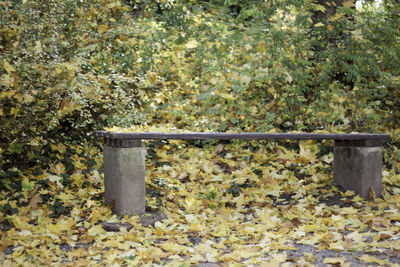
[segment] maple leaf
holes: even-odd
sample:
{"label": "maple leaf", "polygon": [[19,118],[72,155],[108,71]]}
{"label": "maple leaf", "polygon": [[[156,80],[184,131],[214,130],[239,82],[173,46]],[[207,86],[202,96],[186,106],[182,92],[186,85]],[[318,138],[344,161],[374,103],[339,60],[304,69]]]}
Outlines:
{"label": "maple leaf", "polygon": [[67,219],[64,219],[60,220],[55,224],[50,224],[45,228],[49,231],[57,235],[61,235],[66,232],[71,230],[71,228],[77,223],[71,218]]}
{"label": "maple leaf", "polygon": [[326,257],[323,261],[324,264],[328,264],[342,266],[350,266],[351,264],[346,261],[348,260],[344,257],[337,257],[333,258],[329,257],[327,259]]}
{"label": "maple leaf", "polygon": [[22,181],[21,183],[22,187],[22,190],[25,191],[30,191],[34,189],[35,183],[34,181],[30,181],[26,176]]}
{"label": "maple leaf", "polygon": [[5,59],[3,59],[3,66],[6,71],[9,75],[11,75],[13,74],[11,73],[16,71],[14,67]]}
{"label": "maple leaf", "polygon": [[36,194],[30,199],[29,204],[31,206],[32,210],[35,210],[39,208],[39,204],[43,202],[43,200],[41,198],[39,193]]}

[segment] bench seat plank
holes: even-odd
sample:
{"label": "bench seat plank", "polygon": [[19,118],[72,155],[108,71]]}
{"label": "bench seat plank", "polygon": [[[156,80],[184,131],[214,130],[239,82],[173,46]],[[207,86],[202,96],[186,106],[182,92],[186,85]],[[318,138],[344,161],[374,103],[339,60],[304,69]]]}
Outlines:
{"label": "bench seat plank", "polygon": [[216,140],[231,140],[235,139],[246,140],[334,140],[343,141],[347,140],[351,141],[362,140],[389,140],[390,136],[386,134],[344,133],[289,133],[259,133],[255,132],[247,133],[234,133],[212,132],[198,132],[176,133],[145,132],[141,133],[115,133],[103,131],[99,131],[95,133],[102,137],[114,139],[137,140],[161,139],[164,140],[168,139],[183,140],[205,140],[209,139]]}

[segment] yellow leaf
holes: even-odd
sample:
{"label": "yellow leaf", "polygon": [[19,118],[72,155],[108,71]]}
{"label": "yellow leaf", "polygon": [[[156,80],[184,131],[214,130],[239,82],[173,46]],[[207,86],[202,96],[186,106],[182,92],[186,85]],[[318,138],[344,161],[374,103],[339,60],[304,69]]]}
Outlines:
{"label": "yellow leaf", "polygon": [[394,213],[390,216],[390,220],[393,221],[400,221],[400,213]]}
{"label": "yellow leaf", "polygon": [[186,206],[186,210],[189,212],[193,212],[195,213],[199,212],[199,211],[202,207],[202,201],[194,198],[192,197],[188,197],[185,201]]}
{"label": "yellow leaf", "polygon": [[71,218],[64,220],[60,220],[55,224],[50,224],[46,226],[47,230],[54,234],[59,235],[70,230],[76,223],[72,218]]}
{"label": "yellow leaf", "polygon": [[350,197],[355,195],[355,192],[353,191],[347,190],[346,192],[342,194],[344,197]]}
{"label": "yellow leaf", "polygon": [[167,242],[161,245],[161,248],[167,251],[168,251],[180,254],[181,253],[183,253],[187,248],[186,246],[180,245],[176,243],[168,242],[167,240]]}
{"label": "yellow leaf", "polygon": [[300,156],[303,161],[308,162],[314,162],[316,161],[316,157],[315,153],[312,152],[310,148],[305,146],[305,144],[301,143],[300,144]]}
{"label": "yellow leaf", "polygon": [[0,98],[11,98],[15,95],[17,91],[15,90],[11,90],[9,91],[5,91],[1,93],[1,97]]}
{"label": "yellow leaf", "polygon": [[29,218],[25,217],[21,217],[16,214],[15,214],[11,216],[7,216],[7,219],[11,221],[14,226],[19,229],[29,229],[31,225],[28,222]]}
{"label": "yellow leaf", "polygon": [[111,211],[110,209],[104,206],[102,206],[102,207],[94,209],[90,215],[88,219],[90,222],[91,223],[93,224],[107,216],[110,215]]}
{"label": "yellow leaf", "polygon": [[395,194],[397,195],[392,195],[385,197],[385,200],[389,203],[393,204],[398,203],[400,203],[400,194]]}
{"label": "yellow leaf", "polygon": [[102,225],[98,224],[99,225],[92,226],[88,231],[88,235],[92,236],[96,236],[101,235],[107,232],[102,228]]}
{"label": "yellow leaf", "polygon": [[211,234],[212,235],[216,237],[223,237],[228,235],[229,230],[226,225],[220,224],[222,225],[218,225]]}
{"label": "yellow leaf", "polygon": [[92,181],[90,182],[95,182],[99,183],[103,181],[103,178],[102,178],[97,170],[93,170],[92,174],[88,174],[89,181],[90,180]]}
{"label": "yellow leaf", "polygon": [[360,202],[364,200],[363,198],[358,195],[354,196],[356,197],[353,197],[352,201],[355,202]]}
{"label": "yellow leaf", "polygon": [[360,211],[359,210],[352,207],[344,207],[346,208],[342,208],[340,212],[342,214],[356,214]]}
{"label": "yellow leaf", "polygon": [[188,41],[186,45],[186,48],[196,48],[198,46],[198,42],[196,40],[192,39],[193,40]]}
{"label": "yellow leaf", "polygon": [[281,262],[279,263],[285,262],[287,258],[286,253],[285,251],[284,253],[276,254],[271,257],[271,260],[277,262]]}
{"label": "yellow leaf", "polygon": [[322,23],[320,22],[318,23],[317,23],[313,26],[317,27],[321,27],[326,26]]}
{"label": "yellow leaf", "polygon": [[102,34],[103,33],[107,31],[108,30],[108,26],[105,24],[98,26],[98,33]]}
{"label": "yellow leaf", "polygon": [[330,155],[324,155],[322,158],[324,162],[329,164],[333,162],[333,158],[332,154],[328,154]]}
{"label": "yellow leaf", "polygon": [[40,40],[36,40],[38,41],[35,41],[35,48],[36,52],[41,53],[43,52],[42,47]]}
{"label": "yellow leaf", "polygon": [[341,251],[345,250],[343,246],[343,245],[342,241],[336,241],[338,242],[333,242],[329,244],[329,249],[332,250],[337,251]]}
{"label": "yellow leaf", "polygon": [[261,253],[262,249],[262,247],[260,246],[247,246],[238,250],[238,252],[241,258],[247,258],[255,256],[257,256]]}
{"label": "yellow leaf", "polygon": [[113,2],[106,5],[107,8],[111,9],[116,7],[120,7],[121,5],[122,4],[118,1],[114,2]]}
{"label": "yellow leaf", "polygon": [[112,265],[112,264],[117,257],[118,255],[115,251],[114,253],[114,249],[109,250],[113,252],[110,253],[109,251],[106,257],[105,261],[107,265]]}
{"label": "yellow leaf", "polygon": [[346,258],[344,257],[334,257],[330,258],[325,258],[323,261],[324,264],[329,264],[343,266],[345,264],[346,260]]}
{"label": "yellow leaf", "polygon": [[85,175],[83,174],[77,173],[73,173],[70,178],[71,182],[78,187],[81,187],[85,180]]}
{"label": "yellow leaf", "polygon": [[247,51],[251,50],[253,48],[250,44],[246,44],[244,47]]}
{"label": "yellow leaf", "polygon": [[55,165],[51,165],[50,167],[50,171],[54,173],[59,176],[60,176],[65,173],[65,166],[61,163],[59,163]]}
{"label": "yellow leaf", "polygon": [[13,245],[14,244],[12,240],[8,239],[7,239],[3,237],[4,238],[0,239],[0,250],[2,250],[2,251],[6,248]]}
{"label": "yellow leaf", "polygon": [[343,1],[343,6],[347,8],[351,8],[355,6],[355,1],[353,0],[348,0],[344,2]]}
{"label": "yellow leaf", "polygon": [[343,15],[343,13],[340,13],[338,12],[336,13],[327,20],[332,21],[336,21],[340,19]]}
{"label": "yellow leaf", "polygon": [[18,113],[18,109],[17,109],[13,107],[12,107],[10,111],[10,115],[16,115]]}
{"label": "yellow leaf", "polygon": [[[0,77],[0,85],[4,85],[6,87],[10,87],[12,86],[14,82],[14,78],[11,75],[5,74]],[[1,95],[1,98],[3,98],[3,94],[7,92],[3,92]]]}
{"label": "yellow leaf", "polygon": [[305,225],[304,228],[305,232],[315,232],[317,229],[316,225],[314,224],[310,225]]}
{"label": "yellow leaf", "polygon": [[280,261],[273,259],[271,261],[265,262],[258,266],[263,267],[279,267],[281,262],[282,261]]}
{"label": "yellow leaf", "polygon": [[63,179],[62,177],[55,175],[49,174],[48,173],[46,178],[52,182],[58,184],[56,185],[60,187],[63,188],[63,185],[61,183]]}
{"label": "yellow leaf", "polygon": [[326,8],[322,5],[316,5],[315,8],[315,10],[323,12],[327,11],[326,10]]}
{"label": "yellow leaf", "polygon": [[250,77],[246,75],[242,75],[244,76],[240,76],[240,80],[242,84],[248,85],[251,81],[251,77]]}
{"label": "yellow leaf", "polygon": [[53,151],[57,151],[61,153],[64,153],[66,150],[66,146],[63,144],[61,143],[56,144],[58,145],[52,144],[51,143],[51,147]]}
{"label": "yellow leaf", "polygon": [[34,101],[34,97],[32,95],[28,94],[24,94],[23,97],[23,103],[28,104]]}
{"label": "yellow leaf", "polygon": [[15,71],[15,68],[5,59],[3,59],[3,66],[7,73],[10,75]]}
{"label": "yellow leaf", "polygon": [[63,71],[60,66],[56,66],[56,68],[54,70],[54,74],[52,75],[58,75],[62,73]]}
{"label": "yellow leaf", "polygon": [[353,232],[349,234],[345,237],[348,239],[355,240],[353,241],[359,242],[363,242],[365,240],[365,236],[361,233],[357,232]]}
{"label": "yellow leaf", "polygon": [[368,255],[364,255],[361,257],[359,257],[359,259],[365,262],[370,263],[376,263],[383,266],[384,264],[385,266],[386,262],[373,256]]}
{"label": "yellow leaf", "polygon": [[147,76],[147,82],[150,84],[148,85],[155,84],[157,81],[157,74],[153,72],[149,72],[145,75]]}

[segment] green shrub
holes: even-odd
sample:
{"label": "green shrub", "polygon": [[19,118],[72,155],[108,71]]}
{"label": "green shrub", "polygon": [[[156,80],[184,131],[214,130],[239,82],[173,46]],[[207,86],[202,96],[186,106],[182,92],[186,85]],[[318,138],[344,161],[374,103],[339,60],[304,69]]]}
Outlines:
{"label": "green shrub", "polygon": [[131,22],[130,8],[121,4],[117,1],[96,0],[88,1],[59,1],[51,0],[42,2],[34,1],[3,1],[0,10],[0,39],[0,119],[1,165],[3,170],[16,166],[27,166],[38,164],[51,154],[51,145],[62,143],[66,144],[79,143],[91,137],[93,131],[108,125],[128,125],[139,122],[143,119],[138,111],[142,104],[142,99],[139,95],[138,85],[140,81],[135,64],[138,59],[137,53],[139,41],[147,36],[134,28]]}

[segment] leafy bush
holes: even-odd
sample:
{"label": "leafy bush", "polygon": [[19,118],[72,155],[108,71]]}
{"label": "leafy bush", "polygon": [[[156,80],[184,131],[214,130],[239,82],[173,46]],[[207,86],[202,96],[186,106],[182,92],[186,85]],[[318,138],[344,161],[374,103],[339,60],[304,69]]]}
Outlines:
{"label": "leafy bush", "polygon": [[[153,14],[157,19],[159,27],[165,31],[163,42],[167,44],[158,53],[161,64],[154,69],[159,81],[168,81],[169,84],[159,84],[160,94],[158,101],[160,111],[171,108],[166,115],[168,122],[176,121],[176,126],[184,128],[207,128],[211,130],[241,130],[264,131],[272,129],[312,131],[325,128],[330,131],[380,131],[392,126],[398,115],[398,67],[400,61],[398,57],[399,17],[388,9],[368,9],[356,10],[348,5],[337,8],[337,12],[323,22],[313,23],[313,12],[324,10],[323,6],[301,1],[279,1],[273,5],[260,1],[215,1],[195,3],[191,1],[176,1],[160,14]],[[244,19],[238,19],[243,10],[249,10],[258,9]],[[239,15],[232,12],[231,5],[240,7]],[[164,87],[170,87],[171,93],[165,94]],[[177,87],[181,96],[174,97]]]}
{"label": "leafy bush", "polygon": [[394,126],[400,116],[399,89],[399,26],[398,4],[388,1],[382,9],[365,8],[357,11],[348,7],[341,7],[324,22],[313,23],[313,13],[325,8],[307,1],[282,0],[273,3],[258,0],[238,1],[234,0],[194,1],[190,0],[158,1],[127,0],[123,2],[109,0],[24,2],[8,0],[1,6],[0,73],[0,141],[2,170],[18,165],[32,165],[48,160],[52,152],[52,145],[78,143],[88,138],[93,130],[115,125],[122,126],[141,123],[158,124],[166,123],[189,130],[214,130],[267,131],[271,129],[313,131],[321,129],[332,131],[381,131]]}
{"label": "leafy bush", "polygon": [[91,136],[93,130],[102,128],[107,125],[126,125],[140,122],[142,118],[137,111],[142,102],[138,88],[140,81],[134,66],[138,58],[137,50],[141,39],[146,38],[146,34],[137,30],[131,23],[130,8],[114,1],[76,1],[4,1],[0,9],[1,22],[0,57],[0,116],[1,165],[3,169],[17,165],[25,166],[37,163],[51,153],[51,145],[62,143],[79,143]]}

